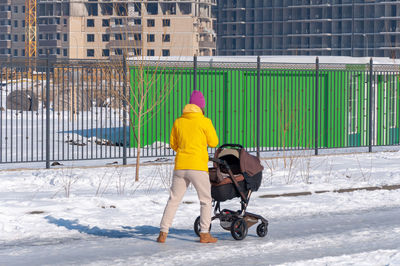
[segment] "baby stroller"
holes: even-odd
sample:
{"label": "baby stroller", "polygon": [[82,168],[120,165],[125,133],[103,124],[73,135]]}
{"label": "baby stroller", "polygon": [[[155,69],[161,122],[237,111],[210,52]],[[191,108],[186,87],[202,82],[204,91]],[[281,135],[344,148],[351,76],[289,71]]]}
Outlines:
{"label": "baby stroller", "polygon": [[[247,212],[246,211],[252,192],[257,191],[261,184],[263,167],[258,158],[249,154],[241,145],[235,144],[225,144],[218,148],[213,158],[209,158],[213,163],[213,168],[209,168],[209,173],[211,184],[211,194],[213,199],[214,209],[214,215],[211,220],[219,219],[222,228],[231,232],[232,237],[236,240],[242,240],[247,236],[248,228],[256,224],[260,221],[256,231],[259,237],[266,237],[268,230],[268,221],[260,215]],[[220,210],[220,203],[234,198],[238,196],[241,200],[241,210],[235,211],[226,209]],[[199,237],[200,229],[200,216],[195,220],[194,227],[195,232]]]}

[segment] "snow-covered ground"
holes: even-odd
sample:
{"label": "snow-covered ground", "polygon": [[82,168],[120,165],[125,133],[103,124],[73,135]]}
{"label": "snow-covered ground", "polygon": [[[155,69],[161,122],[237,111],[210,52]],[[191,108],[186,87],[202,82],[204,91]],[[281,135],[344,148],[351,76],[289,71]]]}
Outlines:
{"label": "snow-covered ground", "polygon": [[[134,167],[118,167],[74,168],[67,166],[49,170],[39,169],[19,171],[4,170],[0,172],[0,265],[216,265],[264,265],[273,264],[296,265],[400,265],[400,190],[355,191],[348,193],[314,193],[308,196],[267,198],[259,196],[280,193],[324,190],[400,184],[399,151],[357,154],[291,157],[264,160],[263,182],[260,190],[252,195],[248,211],[262,215],[269,220],[269,234],[264,238],[257,237],[254,226],[250,228],[247,238],[238,242],[214,220],[211,232],[220,240],[215,244],[200,244],[193,230],[193,222],[199,214],[199,204],[195,191],[190,187],[179,208],[166,243],[160,244],[155,242],[159,229],[159,223],[167,200],[172,168],[172,164],[142,165],[139,183],[134,181]],[[223,208],[239,209],[239,199],[222,203]]]}

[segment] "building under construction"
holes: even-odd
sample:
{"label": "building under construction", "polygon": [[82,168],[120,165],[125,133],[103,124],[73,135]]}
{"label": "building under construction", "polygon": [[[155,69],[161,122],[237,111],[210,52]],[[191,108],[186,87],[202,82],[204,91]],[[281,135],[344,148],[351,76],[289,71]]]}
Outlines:
{"label": "building under construction", "polygon": [[161,0],[157,1],[137,0],[116,1],[96,0],[0,0],[0,57],[42,57],[49,53],[52,57],[72,59],[107,59],[122,56],[176,56],[214,55],[216,47],[216,37],[213,29],[214,21],[211,11],[212,6],[216,6],[216,0],[196,0],[174,1]]}
{"label": "building under construction", "polygon": [[396,0],[291,0],[219,0],[217,10],[217,33],[218,37],[217,46],[218,55],[318,55],[395,57],[400,59],[400,18],[400,1]]}

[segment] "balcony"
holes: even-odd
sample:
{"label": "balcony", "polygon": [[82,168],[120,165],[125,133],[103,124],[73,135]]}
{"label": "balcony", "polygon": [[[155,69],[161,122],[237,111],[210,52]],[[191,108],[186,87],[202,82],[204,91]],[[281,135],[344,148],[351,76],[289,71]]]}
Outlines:
{"label": "balcony", "polygon": [[118,26],[112,26],[105,31],[108,33],[117,33],[134,32],[141,32],[142,28],[142,26],[140,25],[122,25]]}
{"label": "balcony", "polygon": [[41,24],[43,25],[39,25],[39,32],[52,32],[52,33],[56,32],[60,32],[61,30],[61,26],[59,25],[47,25]]}
{"label": "balcony", "polygon": [[12,43],[11,40],[0,40],[0,48],[10,48],[12,47]]}
{"label": "balcony", "polygon": [[3,33],[11,33],[11,26],[9,25],[0,25],[0,32]]}
{"label": "balcony", "polygon": [[137,48],[141,47],[142,43],[142,41],[138,40],[113,40],[108,43],[110,44],[107,44],[107,48]]}
{"label": "balcony", "polygon": [[59,40],[39,40],[39,46],[42,47],[60,47],[61,45],[61,41]]}
{"label": "balcony", "polygon": [[211,41],[199,41],[199,48],[214,48],[215,50],[216,46],[216,43]]}
{"label": "balcony", "polygon": [[11,19],[11,11],[0,11],[0,18],[3,19]]}

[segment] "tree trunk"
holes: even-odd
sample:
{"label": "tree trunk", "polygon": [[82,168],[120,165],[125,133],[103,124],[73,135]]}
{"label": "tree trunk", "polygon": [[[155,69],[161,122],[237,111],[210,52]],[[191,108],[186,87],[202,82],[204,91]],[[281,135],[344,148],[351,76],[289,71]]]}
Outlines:
{"label": "tree trunk", "polygon": [[137,132],[138,130],[137,139],[137,151],[136,168],[135,177],[135,181],[139,181],[139,176],[140,160],[141,142],[141,112],[139,112],[138,119]]}

